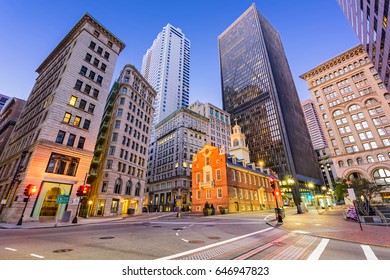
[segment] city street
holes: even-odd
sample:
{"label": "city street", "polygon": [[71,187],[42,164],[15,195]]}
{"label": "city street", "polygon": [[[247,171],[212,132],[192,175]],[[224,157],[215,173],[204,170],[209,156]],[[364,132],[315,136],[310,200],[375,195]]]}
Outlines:
{"label": "city street", "polygon": [[[209,259],[218,260],[302,260],[309,259],[332,260],[366,260],[371,259],[390,260],[390,247],[369,245],[317,236],[313,233],[338,231],[335,229],[329,230],[326,225],[318,224],[312,225],[316,229],[311,229],[307,226],[306,231],[289,229],[268,224],[268,220],[274,219],[273,211],[268,211],[211,216],[206,217],[199,215],[183,213],[182,218],[177,218],[175,213],[169,213],[145,214],[124,219],[107,221],[94,224],[82,224],[67,226],[36,228],[0,228],[0,237],[1,241],[0,260],[27,260],[34,259],[57,260],[149,260],[160,259],[205,260]],[[309,217],[310,212],[296,217],[294,208],[288,208],[286,212],[285,225],[291,224],[294,219]],[[352,224],[339,217],[341,223]],[[322,218],[318,213],[311,212]]]}

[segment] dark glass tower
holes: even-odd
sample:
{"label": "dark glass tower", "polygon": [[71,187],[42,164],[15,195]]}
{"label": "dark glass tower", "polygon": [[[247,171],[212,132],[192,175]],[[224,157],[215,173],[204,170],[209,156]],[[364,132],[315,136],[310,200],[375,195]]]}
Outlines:
{"label": "dark glass tower", "polygon": [[257,9],[253,3],[250,8],[246,11],[228,28],[218,37],[222,83],[223,107],[231,116],[232,120],[236,118],[247,138],[252,162],[264,161],[265,166],[275,171],[288,187],[288,177],[294,178],[293,199],[298,206],[300,199],[300,190],[304,193],[306,184],[311,182],[321,186],[322,182],[320,173],[298,96],[282,44],[278,33]]}

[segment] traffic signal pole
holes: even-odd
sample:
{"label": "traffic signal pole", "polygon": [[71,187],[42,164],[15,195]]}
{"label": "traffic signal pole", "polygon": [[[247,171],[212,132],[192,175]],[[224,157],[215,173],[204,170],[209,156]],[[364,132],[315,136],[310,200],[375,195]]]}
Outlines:
{"label": "traffic signal pole", "polygon": [[17,224],[18,226],[21,225],[22,225],[23,221],[24,214],[29,200],[30,195],[29,194],[26,200],[24,208],[21,216]]}

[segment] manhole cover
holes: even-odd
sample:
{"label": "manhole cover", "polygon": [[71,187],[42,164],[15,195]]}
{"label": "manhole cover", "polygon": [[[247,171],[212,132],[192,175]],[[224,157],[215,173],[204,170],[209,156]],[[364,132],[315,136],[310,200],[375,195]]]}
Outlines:
{"label": "manhole cover", "polygon": [[212,236],[208,237],[208,239],[214,240],[218,240],[222,238],[221,237],[215,236]]}
{"label": "manhole cover", "polygon": [[173,230],[183,230],[183,228],[173,228]]}
{"label": "manhole cover", "polygon": [[112,239],[115,237],[110,236],[107,236],[103,237],[98,238],[100,239]]}
{"label": "manhole cover", "polygon": [[201,240],[190,240],[189,243],[194,244],[202,244],[205,242]]}
{"label": "manhole cover", "polygon": [[63,253],[73,251],[73,249],[60,249],[58,250],[54,250],[53,253]]}

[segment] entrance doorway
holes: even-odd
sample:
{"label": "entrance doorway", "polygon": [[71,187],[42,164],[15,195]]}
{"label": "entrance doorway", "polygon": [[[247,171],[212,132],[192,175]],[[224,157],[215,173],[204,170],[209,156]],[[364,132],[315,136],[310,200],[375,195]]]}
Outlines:
{"label": "entrance doorway", "polygon": [[61,191],[59,187],[56,187],[49,190],[44,198],[41,210],[39,215],[40,217],[51,216],[56,216],[58,208],[59,205],[57,204],[56,203],[57,196],[61,194]]}

